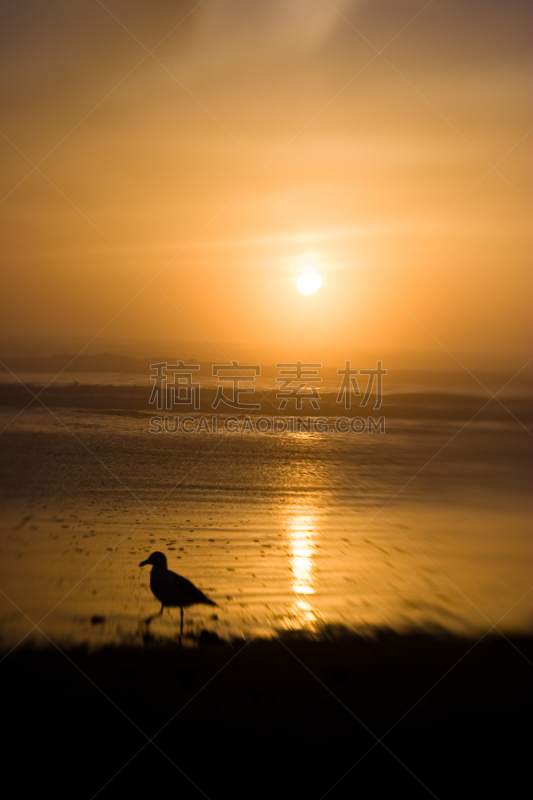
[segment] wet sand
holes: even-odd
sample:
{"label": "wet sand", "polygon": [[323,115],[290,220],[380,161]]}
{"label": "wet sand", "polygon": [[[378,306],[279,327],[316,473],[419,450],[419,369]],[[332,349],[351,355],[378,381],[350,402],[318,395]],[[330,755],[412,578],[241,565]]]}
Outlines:
{"label": "wet sand", "polygon": [[[154,549],[166,552],[171,569],[187,577],[219,604],[216,610],[196,606],[185,613],[186,632],[198,633],[203,627],[228,640],[236,636],[276,636],[287,630],[307,630],[318,635],[325,627],[341,625],[359,633],[383,626],[403,633],[415,629],[479,636],[495,623],[509,634],[531,632],[531,600],[525,595],[531,584],[530,438],[511,420],[505,425],[479,418],[449,445],[457,424],[400,424],[379,437],[208,435],[152,436],[145,420],[60,409],[63,425],[43,409],[28,409],[2,435],[0,465],[3,505],[0,550],[0,643],[7,647],[27,636],[38,641],[34,623],[62,645],[142,642],[142,619],[160,610],[148,587],[149,574],[138,566]],[[175,638],[179,612],[168,611],[154,623],[156,634]]]}
{"label": "wet sand", "polygon": [[10,774],[21,776],[25,793],[51,788],[55,798],[157,797],[160,792],[181,798],[260,798],[431,797],[445,798],[519,795],[529,768],[529,746],[523,732],[528,730],[533,709],[531,689],[533,642],[529,637],[504,638],[498,635],[481,639],[396,634],[381,630],[370,640],[333,630],[320,642],[289,634],[274,640],[222,641],[207,633],[180,646],[147,639],[143,647],[106,647],[93,652],[83,648],[26,650],[21,647],[2,662],[5,692],[2,715],[4,761]]}

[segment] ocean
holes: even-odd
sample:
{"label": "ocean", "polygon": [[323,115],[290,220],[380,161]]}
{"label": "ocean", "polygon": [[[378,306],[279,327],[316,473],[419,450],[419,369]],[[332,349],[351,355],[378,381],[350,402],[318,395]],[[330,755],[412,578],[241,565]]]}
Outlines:
{"label": "ocean", "polygon": [[[154,549],[166,553],[170,568],[189,579],[217,603],[217,607],[195,606],[185,610],[185,632],[199,634],[203,629],[222,638],[275,637],[290,631],[319,637],[346,630],[370,635],[381,629],[478,635],[499,630],[509,633],[531,632],[531,436],[524,430],[524,399],[505,399],[513,414],[479,396],[405,394],[383,404],[384,430],[334,433],[313,430],[290,433],[226,430],[222,413],[216,433],[150,433],[152,411],[146,405],[146,388],[128,379],[113,383],[70,382],[25,408],[28,397],[6,383],[0,415],[0,475],[3,499],[0,571],[0,621],[4,648],[23,641],[42,645],[49,638],[65,644],[135,643],[147,635],[143,620],[161,607],[149,590],[149,570],[138,566]],[[152,636],[171,639],[179,634],[179,609],[168,609],[149,626]],[[32,391],[39,391],[39,379],[34,377]]]}

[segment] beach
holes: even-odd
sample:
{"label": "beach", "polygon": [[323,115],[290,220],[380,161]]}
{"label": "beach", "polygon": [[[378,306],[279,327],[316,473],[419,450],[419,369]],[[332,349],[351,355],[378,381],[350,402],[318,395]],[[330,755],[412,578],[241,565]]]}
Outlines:
{"label": "beach", "polygon": [[[4,648],[24,637],[38,644],[41,630],[63,644],[121,644],[142,641],[142,620],[159,609],[148,587],[148,571],[138,566],[154,549],[166,552],[170,569],[188,578],[216,602],[219,608],[193,607],[185,613],[186,630],[193,635],[204,628],[225,639],[254,636],[268,637],[296,629],[318,635],[325,626],[341,626],[360,634],[376,628],[481,635],[495,623],[508,633],[531,633],[530,570],[530,440],[516,422],[493,404],[468,423],[471,407],[463,411],[464,421],[454,416],[460,402],[450,402],[451,418],[430,419],[441,402],[432,405],[427,419],[388,417],[385,433],[339,434],[322,433],[276,434],[218,432],[214,434],[150,433],[150,417],[127,406],[119,413],[110,405],[119,392],[116,386],[98,388],[109,409],[96,411],[71,407],[81,399],[78,386],[69,407],[51,406],[52,413],[36,404],[16,417],[17,408],[4,407],[1,465],[4,494],[0,605]],[[176,636],[179,611],[167,610],[153,625],[163,639]]]}
{"label": "beach", "polygon": [[[139,796],[170,785],[182,797],[385,797],[396,791],[415,797],[475,796],[484,791],[513,792],[528,757],[521,732],[531,713],[532,658],[530,572],[529,441],[498,413],[481,415],[454,438],[460,419],[391,419],[385,434],[238,434],[220,430],[217,435],[151,434],[149,417],[132,409],[88,411],[71,405],[48,409],[3,407],[2,472],[4,495],[2,554],[2,671],[8,694],[3,710],[4,729],[11,732],[4,756],[20,772],[29,753],[33,767],[27,787],[53,782],[56,797]],[[154,549],[166,553],[170,569],[184,575],[218,604],[186,608],[184,635],[179,634],[179,609],[167,609],[148,626],[144,620],[160,609],[148,586],[148,568],[139,566]],[[116,386],[98,392],[115,397]]]}

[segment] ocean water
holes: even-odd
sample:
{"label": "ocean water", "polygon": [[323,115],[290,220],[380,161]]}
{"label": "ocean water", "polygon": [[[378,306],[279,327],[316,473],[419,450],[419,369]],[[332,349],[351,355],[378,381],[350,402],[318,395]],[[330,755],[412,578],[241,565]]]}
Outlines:
{"label": "ocean water", "polygon": [[[213,632],[222,637],[275,636],[288,629],[321,636],[342,627],[370,634],[377,628],[438,630],[482,636],[486,631],[523,632],[532,630],[531,520],[531,437],[513,417],[482,412],[468,424],[454,418],[390,419],[384,433],[340,434],[181,433],[153,435],[147,415],[61,407],[50,411],[35,404],[16,416],[17,408],[0,408],[0,476],[3,500],[0,563],[0,633],[4,647],[26,642],[92,643],[141,641],[147,630],[142,620],[160,609],[149,588],[149,571],[138,566],[154,549],[167,553],[170,568],[190,579],[216,602],[218,607],[196,606],[185,611],[185,633]],[[179,631],[179,609],[166,610],[149,628],[155,637],[175,637]]]}

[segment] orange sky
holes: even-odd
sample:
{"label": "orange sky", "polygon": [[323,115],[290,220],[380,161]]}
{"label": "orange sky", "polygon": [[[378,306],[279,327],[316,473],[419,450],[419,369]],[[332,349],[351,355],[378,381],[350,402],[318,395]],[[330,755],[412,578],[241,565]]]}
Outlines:
{"label": "orange sky", "polygon": [[[363,351],[384,359],[395,352],[415,360],[460,358],[473,370],[489,361],[518,370],[531,354],[531,48],[529,3],[463,0],[331,0],[206,0],[202,3],[123,0],[11,4],[2,31],[2,112],[0,145],[4,164],[0,187],[3,256],[0,319],[4,356],[21,345],[76,350],[91,342],[90,353],[128,346],[133,352],[167,343],[181,352],[184,342],[215,359],[247,353],[272,360],[307,357],[339,363]],[[299,296],[294,285],[308,256],[322,274],[323,288],[313,296]]]}

